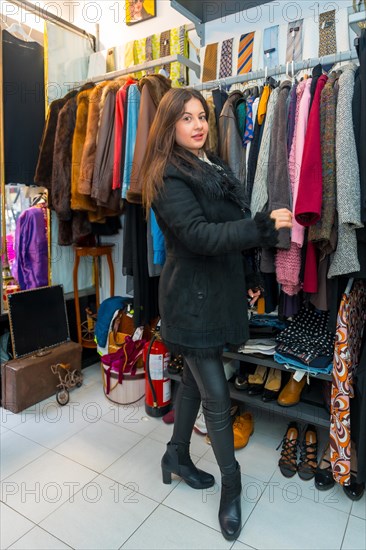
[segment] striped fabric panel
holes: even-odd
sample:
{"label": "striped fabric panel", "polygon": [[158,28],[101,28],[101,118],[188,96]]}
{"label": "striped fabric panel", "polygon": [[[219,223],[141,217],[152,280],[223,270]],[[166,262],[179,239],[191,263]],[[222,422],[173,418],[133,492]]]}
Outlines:
{"label": "striped fabric panel", "polygon": [[255,32],[251,32],[243,35],[241,35],[239,46],[238,59],[238,67],[237,74],[244,74],[250,72],[252,69],[252,59],[254,38]]}

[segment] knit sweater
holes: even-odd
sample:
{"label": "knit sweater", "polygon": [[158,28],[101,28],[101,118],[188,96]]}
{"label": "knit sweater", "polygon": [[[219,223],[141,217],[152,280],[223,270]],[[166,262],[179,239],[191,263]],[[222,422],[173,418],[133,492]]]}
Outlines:
{"label": "knit sweater", "polygon": [[251,200],[251,211],[253,218],[256,213],[263,211],[268,201],[268,196],[267,183],[269,163],[269,155],[271,135],[275,110],[280,90],[279,88],[275,88],[272,92],[268,101],[266,118],[258,160]]}
{"label": "knit sweater", "polygon": [[360,218],[360,190],[359,169],[352,117],[352,102],[354,90],[354,83],[356,68],[356,64],[348,64],[339,79],[339,89],[337,109],[336,150],[337,176],[337,207],[339,219],[338,240],[337,247],[331,262],[328,278],[360,271],[360,266],[357,251],[356,227],[363,227]]}

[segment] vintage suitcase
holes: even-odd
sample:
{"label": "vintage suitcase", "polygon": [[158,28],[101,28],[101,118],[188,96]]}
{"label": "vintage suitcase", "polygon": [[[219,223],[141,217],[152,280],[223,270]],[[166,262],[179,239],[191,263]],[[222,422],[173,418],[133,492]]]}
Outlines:
{"label": "vintage suitcase", "polygon": [[2,381],[2,407],[11,411],[17,413],[47,398],[56,393],[59,379],[51,370],[51,365],[59,363],[69,363],[72,370],[76,369],[81,370],[81,363],[82,345],[71,341],[68,341],[57,346],[23,357],[8,361],[2,365],[1,369]]}

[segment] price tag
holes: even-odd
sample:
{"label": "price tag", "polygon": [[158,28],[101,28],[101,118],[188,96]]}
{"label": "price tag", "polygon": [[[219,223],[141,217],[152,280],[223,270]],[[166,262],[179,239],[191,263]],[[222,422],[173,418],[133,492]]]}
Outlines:
{"label": "price tag", "polygon": [[296,370],[295,374],[294,374],[293,378],[296,382],[300,382],[305,375],[306,374],[305,371]]}

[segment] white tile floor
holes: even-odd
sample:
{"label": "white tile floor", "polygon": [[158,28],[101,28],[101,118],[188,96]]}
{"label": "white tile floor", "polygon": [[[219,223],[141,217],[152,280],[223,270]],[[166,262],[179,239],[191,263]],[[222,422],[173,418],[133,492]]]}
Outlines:
{"label": "white tile floor", "polygon": [[[242,469],[243,494],[242,498],[243,528],[237,541],[230,543],[221,536],[217,517],[220,489],[219,484],[206,491],[195,491],[176,478],[170,486],[161,483],[160,460],[173,427],[146,415],[143,403],[127,407],[116,406],[105,398],[101,384],[99,364],[84,369],[85,381],[83,387],[72,391],[69,405],[60,408],[53,397],[17,415],[1,409],[1,476],[2,484],[0,510],[1,522],[0,547],[25,550],[60,549],[211,549],[331,549],[354,550],[366,548],[366,498],[354,503],[346,497],[340,487],[320,494],[311,482],[303,482],[297,476],[288,480],[281,475],[277,466],[279,454],[276,450],[288,422],[279,416],[270,416],[254,409],[255,430],[247,447],[236,453]],[[219,483],[219,472],[211,447],[206,444],[203,437],[193,434],[191,448],[193,459],[202,468],[212,472]]]}

